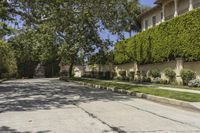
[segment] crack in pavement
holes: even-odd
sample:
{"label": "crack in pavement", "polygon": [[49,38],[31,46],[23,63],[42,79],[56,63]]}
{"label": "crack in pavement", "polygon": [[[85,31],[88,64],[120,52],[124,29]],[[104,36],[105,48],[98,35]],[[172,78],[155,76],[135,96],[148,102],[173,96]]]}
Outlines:
{"label": "crack in pavement", "polygon": [[[200,127],[187,123],[176,120],[175,119],[169,118],[165,116],[160,115],[156,113],[143,109],[136,106],[135,106],[121,102],[117,102],[119,103],[123,105],[124,105],[134,108],[138,110],[152,114],[158,117],[173,121],[174,122],[175,122],[189,126],[190,126],[194,128],[200,129]],[[200,130],[197,131],[200,132]]]}
{"label": "crack in pavement", "polygon": [[103,124],[107,126],[114,131],[118,133],[127,133],[127,132],[117,127],[114,127],[102,120],[92,113],[89,112],[83,108],[76,104],[72,104],[83,111],[91,117],[99,121]]}

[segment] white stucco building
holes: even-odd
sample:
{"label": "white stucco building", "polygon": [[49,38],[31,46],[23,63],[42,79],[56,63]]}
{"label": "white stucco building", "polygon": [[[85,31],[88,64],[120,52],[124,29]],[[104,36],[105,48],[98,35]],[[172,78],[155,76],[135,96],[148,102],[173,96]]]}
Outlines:
{"label": "white stucco building", "polygon": [[144,31],[150,28],[160,24],[161,23],[167,20],[169,20],[175,17],[185,13],[194,9],[200,7],[200,0],[156,0],[155,4],[157,4],[154,7],[144,12],[140,17],[141,19],[142,31]]}

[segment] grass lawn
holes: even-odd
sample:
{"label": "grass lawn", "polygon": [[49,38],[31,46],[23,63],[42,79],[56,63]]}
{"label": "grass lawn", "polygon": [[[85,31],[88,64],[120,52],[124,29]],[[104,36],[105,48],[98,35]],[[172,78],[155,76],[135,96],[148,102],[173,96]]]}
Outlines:
{"label": "grass lawn", "polygon": [[[157,88],[158,87],[168,87],[181,89],[192,90],[196,90],[200,91],[200,88],[197,88],[185,86],[174,85],[168,84],[161,84],[149,83],[144,84],[146,85],[150,85]],[[113,82],[118,82],[131,83],[131,82],[117,80],[113,80]],[[135,84],[137,84],[136,82]],[[142,85],[141,83],[140,85]]]}
{"label": "grass lawn", "polygon": [[133,91],[136,92],[142,93],[149,94],[162,97],[170,98],[184,101],[193,102],[200,102],[200,94],[197,94],[185,92],[181,92],[175,91],[165,90],[153,88],[133,88]]}
{"label": "grass lawn", "polygon": [[75,78],[72,80],[77,81],[82,81],[80,82],[90,83],[107,87],[116,87],[116,89],[122,89],[129,90],[135,92],[148,94],[163,97],[170,98],[184,101],[193,102],[200,102],[200,94],[196,94],[192,93],[182,92],[167,90],[160,89],[153,87],[146,87],[134,85],[130,85],[124,84],[113,82],[108,82],[101,80],[91,79],[93,80],[87,79]]}

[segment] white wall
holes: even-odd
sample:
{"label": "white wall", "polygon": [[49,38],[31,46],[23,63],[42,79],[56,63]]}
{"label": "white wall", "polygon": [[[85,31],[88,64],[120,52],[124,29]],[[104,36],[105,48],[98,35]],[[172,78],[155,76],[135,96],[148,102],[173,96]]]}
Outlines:
{"label": "white wall", "polygon": [[147,28],[149,28],[153,27],[152,18],[154,16],[156,16],[156,25],[160,24],[162,20],[161,17],[161,8],[159,8],[157,9],[148,15],[144,17],[143,16],[142,23],[142,31],[146,30],[145,29],[145,21],[148,20],[148,23],[149,27]]}
{"label": "white wall", "polygon": [[[189,11],[189,0],[181,0],[181,2],[179,2],[179,4],[178,4],[178,12],[179,12],[179,15],[182,14],[181,12],[185,13],[184,12],[186,12]],[[185,11],[183,12],[183,11]]]}
{"label": "white wall", "polygon": [[[161,14],[162,10],[161,6],[156,9],[152,11],[151,11],[144,16],[142,18],[141,23],[142,27],[142,31],[145,31],[145,20],[148,20],[148,29],[152,27],[153,27],[152,21],[152,17],[155,16],[156,16],[156,21],[157,19],[156,25],[160,24],[162,22],[161,18]],[[175,1],[172,1],[168,3],[165,6],[165,16],[166,20],[167,18],[169,19],[168,17],[171,17],[170,20],[172,17],[173,19],[175,10],[174,7],[175,9],[174,2]],[[189,0],[179,0],[178,3],[178,11],[179,15],[189,11]],[[200,7],[200,0],[193,0],[193,4],[194,8],[196,3],[196,6]]]}
{"label": "white wall", "polygon": [[141,65],[136,65],[136,63],[130,63],[126,64],[118,65],[115,66],[115,71],[117,74],[117,76],[120,76],[119,71],[126,71],[128,77],[128,73],[132,71],[136,72],[138,71],[148,73],[150,70],[155,69],[159,69],[161,72],[161,77],[162,79],[166,79],[164,72],[164,71],[166,68],[170,68],[174,70],[175,71],[177,76],[176,80],[180,83],[181,82],[180,73],[182,69],[190,69],[196,73],[197,78],[199,78],[200,80],[200,61],[196,62],[185,62],[181,59],[177,59],[176,61],[172,61],[160,63],[151,64]]}

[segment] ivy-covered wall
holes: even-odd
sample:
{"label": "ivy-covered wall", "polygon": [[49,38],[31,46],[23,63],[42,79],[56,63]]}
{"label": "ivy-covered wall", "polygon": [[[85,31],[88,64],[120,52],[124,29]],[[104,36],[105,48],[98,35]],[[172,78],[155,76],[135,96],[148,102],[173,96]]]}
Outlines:
{"label": "ivy-covered wall", "polygon": [[120,42],[116,44],[115,49],[115,64],[121,64],[136,61],[141,64],[151,63],[162,62],[170,60],[175,60],[173,59],[181,57],[188,61],[195,61],[200,60],[200,9],[195,9],[197,10],[192,11],[180,16],[173,19],[160,24],[160,25],[140,33],[129,39]]}

